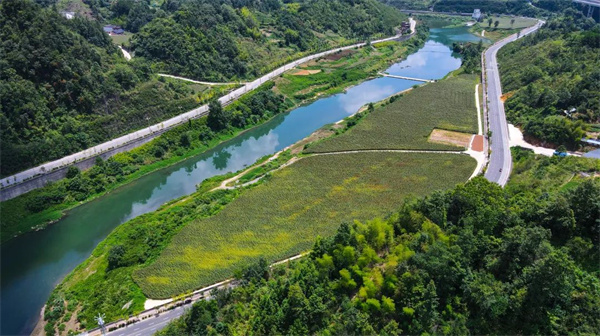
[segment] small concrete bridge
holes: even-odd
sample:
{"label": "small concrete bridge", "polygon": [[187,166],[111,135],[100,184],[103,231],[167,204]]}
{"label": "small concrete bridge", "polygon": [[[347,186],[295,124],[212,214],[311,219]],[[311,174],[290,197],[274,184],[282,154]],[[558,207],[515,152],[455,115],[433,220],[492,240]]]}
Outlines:
{"label": "small concrete bridge", "polygon": [[431,83],[436,81],[434,80],[428,79],[424,79],[409,77],[405,76],[393,75],[386,73],[381,72],[379,73],[381,76],[399,79],[409,80],[414,81],[425,82],[429,82]]}

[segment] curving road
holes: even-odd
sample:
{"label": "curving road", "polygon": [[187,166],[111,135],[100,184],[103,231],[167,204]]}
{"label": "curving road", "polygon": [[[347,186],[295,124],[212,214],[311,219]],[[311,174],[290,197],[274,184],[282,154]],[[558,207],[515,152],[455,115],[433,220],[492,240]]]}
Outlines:
{"label": "curving road", "polygon": [[491,139],[489,164],[486,171],[485,176],[489,181],[494,182],[502,186],[506,185],[512,168],[512,161],[509,144],[509,135],[505,112],[503,103],[500,98],[502,94],[499,71],[496,57],[498,50],[507,44],[514,41],[539,29],[546,22],[540,20],[536,25],[522,30],[519,37],[515,34],[497,42],[485,51],[484,58],[485,75],[484,88],[485,99],[487,99],[487,112],[489,129],[492,133]]}
{"label": "curving road", "polygon": [[[43,186],[48,182],[54,181],[64,177],[66,173],[66,167],[101,155],[105,157],[115,155],[122,146],[136,147],[143,143],[141,139],[146,142],[167,130],[187,122],[191,119],[199,118],[208,114],[208,105],[205,105],[162,122],[95,146],[51,162],[46,163],[0,180],[0,201],[4,201],[18,196],[32,190]],[[257,79],[227,94],[219,99],[222,105],[227,105],[238,99],[246,93],[259,87],[266,82],[303,63],[341,51],[366,46],[366,41],[348,46],[335,48],[327,51],[307,56],[284,65]],[[371,43],[383,42],[398,39],[400,35],[373,41]],[[416,21],[410,18],[412,34],[414,34]]]}

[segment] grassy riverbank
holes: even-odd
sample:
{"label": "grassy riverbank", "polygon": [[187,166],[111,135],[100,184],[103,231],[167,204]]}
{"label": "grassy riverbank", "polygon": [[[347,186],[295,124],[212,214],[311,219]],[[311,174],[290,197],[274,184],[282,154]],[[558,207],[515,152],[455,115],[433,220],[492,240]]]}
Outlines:
{"label": "grassy riverbank", "polygon": [[[122,224],[102,243],[95,249],[91,257],[73,271],[53,293],[46,311],[53,312],[52,302],[78,302],[71,309],[82,309],[76,314],[83,328],[89,328],[93,323],[93,317],[100,311],[106,314],[108,320],[114,320],[142,310],[145,295],[157,298],[174,296],[232,275],[235,269],[259,256],[273,260],[308,249],[317,235],[333,233],[342,219],[347,221],[385,215],[410,195],[416,196],[451,187],[469,177],[475,166],[475,161],[466,155],[423,153],[365,153],[305,157],[310,154],[284,154],[270,168],[277,167],[294,155],[300,160],[278,171],[272,172],[255,184],[239,189],[208,192],[228,177],[216,177],[204,183],[202,189],[189,196],[169,202],[158,210]],[[371,117],[402,103],[402,99],[391,98],[374,108],[333,127],[330,133],[341,133],[359,126]],[[251,167],[241,179],[245,181],[266,172]],[[67,315],[58,314],[47,319],[54,325]],[[464,115],[476,113],[473,107],[456,111]],[[405,125],[396,124],[399,132],[412,132],[411,128],[404,129]],[[468,128],[472,127],[469,117],[466,122],[456,123]],[[297,147],[302,148],[305,142],[300,142]],[[322,142],[335,141],[336,137]],[[295,148],[290,153],[299,153]],[[452,99],[448,104],[457,103]],[[374,130],[373,137],[379,134]]]}
{"label": "grassy riverbank", "polygon": [[206,151],[250,128],[270,120],[274,115],[285,112],[323,96],[340,92],[349,87],[376,75],[377,71],[383,69],[393,62],[417,50],[424,42],[427,36],[425,27],[421,27],[416,37],[402,43],[394,42],[354,50],[336,60],[326,59],[312,62],[306,69],[318,69],[320,73],[304,76],[295,75],[296,70],[291,71],[245,96],[235,103],[225,108],[231,113],[231,124],[227,129],[216,132],[207,127],[205,118],[198,119],[169,131],[145,145],[128,152],[119,154],[87,171],[80,173],[75,172],[72,178],[61,180],[8,201],[0,203],[0,210],[3,215],[0,234],[2,242],[29,231],[43,229],[47,224],[58,220],[70,209],[104,195],[115,189],[154,171],[161,169]]}

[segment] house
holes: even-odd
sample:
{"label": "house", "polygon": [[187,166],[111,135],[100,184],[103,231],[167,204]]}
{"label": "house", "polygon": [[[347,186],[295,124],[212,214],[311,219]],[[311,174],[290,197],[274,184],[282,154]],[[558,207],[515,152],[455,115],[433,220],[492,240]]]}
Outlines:
{"label": "house", "polygon": [[124,34],[125,31],[119,26],[111,25],[105,25],[103,28],[104,32],[105,32],[110,35],[119,35]]}
{"label": "house", "polygon": [[61,11],[60,14],[64,17],[69,20],[74,18],[75,14],[75,12],[69,11]]}
{"label": "house", "polygon": [[410,23],[408,22],[402,22],[401,25],[401,29],[402,33],[405,33],[410,31]]}
{"label": "house", "polygon": [[474,9],[472,16],[473,19],[477,21],[480,21],[481,17],[482,19],[482,14],[480,9]]}

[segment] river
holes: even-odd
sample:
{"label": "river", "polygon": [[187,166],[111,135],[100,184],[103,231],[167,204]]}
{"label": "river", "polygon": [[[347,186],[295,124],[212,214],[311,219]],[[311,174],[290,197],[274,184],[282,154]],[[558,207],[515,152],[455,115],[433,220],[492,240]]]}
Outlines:
{"label": "river", "polygon": [[[242,169],[265,155],[272,154],[302,139],[324,125],[335,122],[354,113],[363,105],[380,100],[411,87],[419,82],[389,78],[378,78],[361,83],[343,93],[320,99],[310,104],[281,115],[209,151],[143,177],[100,198],[71,210],[66,217],[44,230],[23,235],[11,240],[0,246],[1,260],[1,279],[0,304],[1,308],[0,331],[1,335],[22,335],[31,333],[39,317],[40,311],[52,290],[64,276],[89,256],[96,245],[100,242],[117,226],[137,216],[155,210],[165,202],[194,192],[197,184],[210,177]],[[387,70],[390,74],[427,79],[439,79],[461,66],[461,59],[450,50],[453,41],[478,41],[479,37],[469,34],[466,27],[445,29],[441,28],[431,29],[431,35],[425,46],[402,61],[393,65]]]}

